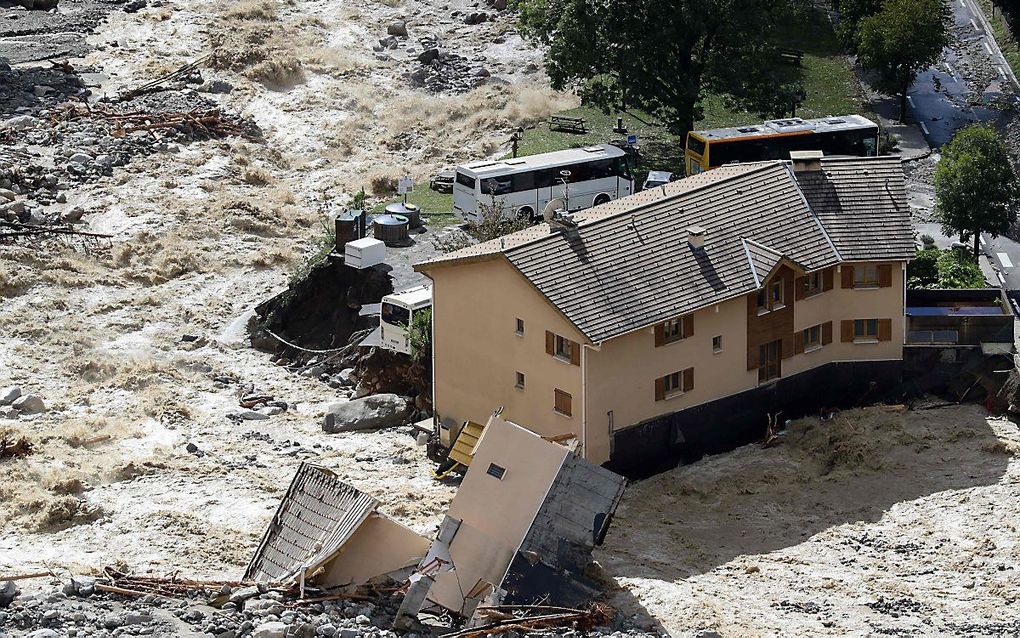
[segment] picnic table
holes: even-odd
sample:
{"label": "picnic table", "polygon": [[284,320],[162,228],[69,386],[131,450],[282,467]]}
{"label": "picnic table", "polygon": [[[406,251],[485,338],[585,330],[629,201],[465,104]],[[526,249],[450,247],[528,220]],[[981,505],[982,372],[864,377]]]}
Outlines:
{"label": "picnic table", "polygon": [[550,130],[560,130],[575,133],[585,133],[588,131],[585,118],[560,115],[552,115],[549,120],[549,126]]}

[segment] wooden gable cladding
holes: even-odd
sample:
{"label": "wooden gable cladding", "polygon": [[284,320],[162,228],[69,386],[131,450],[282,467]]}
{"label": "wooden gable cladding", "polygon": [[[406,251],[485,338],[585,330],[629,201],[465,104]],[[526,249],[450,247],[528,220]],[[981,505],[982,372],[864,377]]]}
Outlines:
{"label": "wooden gable cladding", "polygon": [[753,370],[759,367],[759,346],[778,340],[782,341],[781,358],[785,359],[794,355],[795,345],[794,329],[795,275],[794,271],[784,264],[767,280],[763,284],[767,291],[767,286],[780,277],[783,281],[785,306],[762,314],[758,314],[757,293],[753,293],[747,296],[747,370]]}

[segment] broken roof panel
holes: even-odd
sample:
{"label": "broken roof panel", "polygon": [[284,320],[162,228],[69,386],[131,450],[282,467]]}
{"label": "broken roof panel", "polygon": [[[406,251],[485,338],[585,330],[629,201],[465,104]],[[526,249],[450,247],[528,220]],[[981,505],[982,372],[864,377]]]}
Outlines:
{"label": "broken roof panel", "polygon": [[280,582],[296,579],[304,569],[310,575],[338,551],[376,508],[379,502],[340,480],[336,474],[325,468],[308,463],[302,463],[269,526],[256,553],[246,571],[244,578],[264,582]]}

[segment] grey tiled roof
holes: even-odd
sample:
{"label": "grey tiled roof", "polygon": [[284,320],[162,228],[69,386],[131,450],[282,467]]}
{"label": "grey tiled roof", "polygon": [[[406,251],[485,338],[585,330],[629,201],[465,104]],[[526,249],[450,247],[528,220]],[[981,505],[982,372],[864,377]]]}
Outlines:
{"label": "grey tiled roof", "polygon": [[[548,235],[540,241],[507,250],[506,257],[585,335],[595,343],[759,288],[742,240],[754,240],[812,270],[837,263],[838,259],[816,219],[806,205],[786,164],[777,162],[747,166],[725,178],[672,196],[661,197],[629,212],[579,224],[575,231]],[[707,230],[704,249],[692,249],[687,242],[687,228],[699,225]]]}
{"label": "grey tiled roof", "polygon": [[796,174],[802,190],[811,207],[820,218],[843,260],[913,259],[915,250],[906,195],[904,176],[899,158],[887,157],[823,159],[821,171],[801,172]]}
{"label": "grey tiled roof", "polygon": [[[504,255],[557,309],[593,342],[606,340],[757,289],[765,276],[784,257],[810,272],[846,260],[912,259],[913,243],[900,160],[894,157],[875,158],[823,159],[821,172],[795,174],[789,162],[779,161],[729,165],[600,206],[577,216],[577,227],[558,232],[544,224],[416,266],[425,271],[442,264]],[[699,226],[707,230],[704,249],[694,249],[687,243],[688,227]]]}
{"label": "grey tiled roof", "polygon": [[302,463],[269,526],[245,574],[245,578],[265,582],[280,582],[297,580],[303,567],[307,569],[309,577],[313,570],[331,558],[353,533],[376,508],[379,502],[342,481],[330,470],[307,463]]}

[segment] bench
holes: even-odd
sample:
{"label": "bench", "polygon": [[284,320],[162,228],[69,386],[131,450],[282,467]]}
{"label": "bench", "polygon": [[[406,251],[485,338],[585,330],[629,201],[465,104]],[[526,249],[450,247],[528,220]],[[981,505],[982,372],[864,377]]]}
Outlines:
{"label": "bench", "polygon": [[586,119],[582,118],[558,115],[552,115],[549,120],[549,126],[550,130],[560,130],[573,133],[587,133]]}
{"label": "bench", "polygon": [[804,52],[796,49],[780,48],[778,51],[780,59],[782,61],[793,65],[800,66],[803,60]]}

